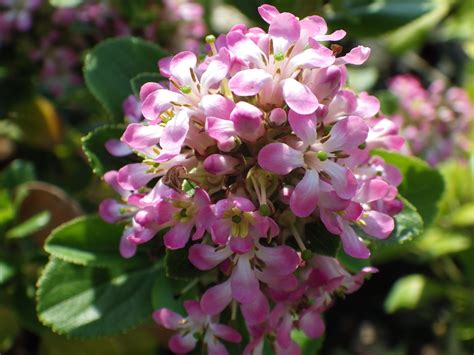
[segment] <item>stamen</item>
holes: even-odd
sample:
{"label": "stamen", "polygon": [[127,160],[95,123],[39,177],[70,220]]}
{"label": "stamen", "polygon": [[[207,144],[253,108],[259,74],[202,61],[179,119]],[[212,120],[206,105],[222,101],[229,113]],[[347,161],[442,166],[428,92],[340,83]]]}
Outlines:
{"label": "stamen", "polygon": [[306,247],[303,242],[294,224],[291,227],[291,229],[293,233],[293,235],[300,249],[303,253],[307,250]]}
{"label": "stamen", "polygon": [[215,45],[216,37],[213,35],[207,35],[205,39],[206,43],[208,43],[209,44],[213,55],[217,55],[218,53],[217,49]]}
{"label": "stamen", "polygon": [[317,154],[317,156],[320,161],[324,161],[327,160],[328,156],[327,152],[323,151],[319,151]]}

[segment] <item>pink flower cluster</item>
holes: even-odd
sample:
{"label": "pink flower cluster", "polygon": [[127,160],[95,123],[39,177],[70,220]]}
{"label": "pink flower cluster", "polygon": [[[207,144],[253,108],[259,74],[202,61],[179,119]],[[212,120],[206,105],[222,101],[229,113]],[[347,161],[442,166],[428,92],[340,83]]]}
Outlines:
{"label": "pink flower cluster", "polygon": [[10,39],[12,33],[16,31],[24,32],[29,30],[32,25],[32,15],[34,11],[38,9],[41,4],[41,0],[0,0],[0,48],[4,42]]}
{"label": "pink flower cluster", "polygon": [[[345,87],[347,64],[361,65],[369,58],[370,48],[359,46],[342,55],[342,47],[333,44],[329,48],[320,43],[341,40],[346,34],[341,30],[328,34],[325,21],[319,15],[300,19],[289,13],[281,13],[273,6],[263,5],[258,10],[269,26],[269,32],[236,24],[229,33],[217,37],[207,36],[209,54],[200,62],[193,52],[183,52],[160,61],[160,73],[170,80],[166,83],[146,83],[140,90],[140,105],[144,120],[130,123],[120,140],[142,160],[105,174],[104,178],[122,197],[121,201],[110,199],[102,201],[100,215],[110,223],[123,222],[126,227],[120,242],[120,251],[123,257],[133,257],[138,246],[160,237],[166,249],[173,250],[186,248],[189,261],[199,270],[216,272],[215,284],[203,291],[199,301],[187,301],[185,307],[189,315],[185,318],[167,309],[158,309],[153,317],[161,326],[178,331],[168,344],[175,353],[189,353],[202,338],[210,354],[226,354],[222,341],[241,342],[241,334],[219,322],[220,315],[230,309],[233,317],[239,309],[245,320],[250,338],[245,353],[261,353],[266,338],[278,354],[299,354],[299,347],[291,338],[292,329],[301,329],[308,337],[319,338],[325,330],[321,314],[332,304],[337,294],[354,292],[360,287],[366,274],[377,271],[369,266],[353,276],[335,258],[320,255],[309,250],[320,235],[312,235],[310,226],[317,223],[341,240],[344,252],[355,258],[367,258],[371,255],[365,237],[386,239],[394,229],[394,215],[404,207],[396,198],[401,176],[398,169],[369,154],[372,148],[399,149],[404,142],[392,121],[378,115],[380,101],[366,93],[357,94]],[[108,142],[110,151],[122,155],[119,142]]]}
{"label": "pink flower cluster", "polygon": [[464,158],[469,149],[469,131],[471,123],[474,118],[474,107],[470,100],[468,95],[463,89],[456,87],[447,88],[445,83],[440,80],[433,82],[428,89],[424,88],[420,81],[414,76],[408,74],[395,76],[389,83],[389,89],[397,97],[399,104],[399,110],[390,118],[400,126],[401,133],[409,144],[405,148],[408,153],[421,157],[434,166],[450,158]]}

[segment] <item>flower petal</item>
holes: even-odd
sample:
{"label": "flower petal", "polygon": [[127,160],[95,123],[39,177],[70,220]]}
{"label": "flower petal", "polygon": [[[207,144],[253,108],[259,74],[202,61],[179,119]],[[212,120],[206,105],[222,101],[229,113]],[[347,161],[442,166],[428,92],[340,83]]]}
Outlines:
{"label": "flower petal", "polygon": [[314,339],[319,338],[324,334],[325,330],[325,325],[323,320],[320,314],[314,310],[309,310],[304,313],[301,317],[299,321],[299,326],[307,336]]}
{"label": "flower petal", "polygon": [[253,302],[257,293],[260,292],[259,283],[256,277],[254,272],[251,267],[249,257],[248,255],[241,255],[238,259],[230,279],[231,281],[232,296],[241,303],[245,304]]}
{"label": "flower petal", "polygon": [[229,248],[225,248],[219,250],[209,245],[203,244],[193,244],[189,250],[188,258],[192,264],[201,270],[208,270],[214,268],[228,258],[232,253]]}
{"label": "flower petal", "polygon": [[340,235],[344,251],[349,255],[355,258],[368,259],[370,256],[370,251],[360,238],[356,234],[352,228],[346,224],[344,224],[343,230]]}
{"label": "flower petal", "polygon": [[283,81],[283,96],[285,101],[292,110],[300,114],[306,115],[314,113],[318,107],[318,101],[316,97],[307,86],[304,85],[294,79],[290,78]]}
{"label": "flower petal", "polygon": [[372,210],[368,212],[367,211],[367,215],[363,217],[363,221],[367,224],[361,228],[369,235],[381,239],[387,238],[391,234],[395,227],[393,218],[387,214],[381,213],[377,211]]}
{"label": "flower petal", "polygon": [[272,76],[264,70],[260,69],[248,69],[239,72],[232,77],[229,82],[229,86],[232,91],[237,95],[242,96],[253,96],[259,93],[266,84],[272,82]]}
{"label": "flower petal", "polygon": [[178,223],[169,230],[164,236],[164,243],[167,248],[172,250],[179,249],[183,248],[189,240],[191,231],[193,227],[193,223],[187,222],[189,223]]}
{"label": "flower petal", "polygon": [[316,128],[316,114],[302,115],[290,109],[288,116],[288,121],[292,129],[298,137],[303,141],[305,145],[309,145],[315,142],[317,133]]}
{"label": "flower petal", "polygon": [[264,169],[271,172],[282,175],[286,175],[294,169],[304,165],[303,153],[283,143],[271,143],[261,149],[258,155],[258,164]]}
{"label": "flower petal", "polygon": [[210,315],[215,315],[221,313],[229,304],[232,300],[232,293],[230,284],[230,280],[212,287],[206,290],[202,297],[200,302],[203,312]]}
{"label": "flower petal", "polygon": [[298,183],[291,196],[290,201],[290,207],[294,214],[299,217],[308,217],[316,208],[318,202],[319,192],[319,175],[316,171],[311,169],[307,169],[305,174],[302,180]]}

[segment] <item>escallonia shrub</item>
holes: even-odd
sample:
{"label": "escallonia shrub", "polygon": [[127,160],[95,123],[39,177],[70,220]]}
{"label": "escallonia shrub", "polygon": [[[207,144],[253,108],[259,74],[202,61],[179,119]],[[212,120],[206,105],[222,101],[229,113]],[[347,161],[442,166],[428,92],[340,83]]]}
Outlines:
{"label": "escallonia shrub", "polygon": [[163,327],[177,331],[169,341],[169,348],[176,353],[191,352],[200,340],[210,354],[227,354],[224,342],[242,342],[242,335],[228,324],[242,317],[248,337],[245,353],[261,353],[267,343],[279,354],[296,354],[301,351],[291,335],[296,329],[311,338],[320,338],[325,330],[322,314],[331,306],[338,295],[354,293],[362,284],[366,275],[378,271],[368,266],[353,274],[336,258],[317,251],[316,242],[324,233],[331,240],[340,240],[344,253],[353,258],[370,258],[369,239],[388,239],[395,227],[394,218],[404,207],[397,188],[403,179],[400,170],[373,153],[374,149],[399,151],[404,143],[396,125],[381,114],[379,100],[365,92],[357,93],[346,87],[347,65],[362,65],[368,58],[371,50],[360,45],[343,54],[343,48],[336,44],[324,45],[342,39],[346,34],[342,29],[329,34],[325,19],[312,15],[301,20],[290,13],[280,13],[274,6],[264,5],[257,10],[269,26],[268,31],[237,24],[225,35],[206,37],[208,54],[200,58],[189,50],[159,61],[160,74],[168,79],[162,83],[148,82],[141,87],[139,101],[129,97],[124,105],[129,123],[120,141],[108,141],[107,150],[116,155],[134,154],[136,162],[106,173],[103,179],[118,192],[121,198],[102,201],[99,213],[106,222],[125,224],[119,249],[123,258],[132,258],[140,245],[159,238],[165,250],[183,250],[192,266],[206,275],[198,286],[198,297],[184,301],[187,317],[166,308],[156,309],[153,319]]}

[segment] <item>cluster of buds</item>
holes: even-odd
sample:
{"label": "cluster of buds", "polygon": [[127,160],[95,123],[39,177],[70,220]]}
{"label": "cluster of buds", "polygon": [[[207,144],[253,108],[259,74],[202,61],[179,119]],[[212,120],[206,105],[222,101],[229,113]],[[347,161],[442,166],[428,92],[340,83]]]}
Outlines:
{"label": "cluster of buds", "polygon": [[[162,41],[162,27],[172,27],[176,35],[172,42],[174,50],[182,50],[199,51],[198,39],[202,38],[206,29],[203,20],[203,7],[191,0],[163,0],[161,6],[149,4],[146,10],[154,13],[154,20],[149,24],[135,28],[130,20],[108,2],[93,0],[85,0],[75,7],[55,8],[41,0],[0,0],[0,46],[12,44],[29,50],[28,57],[41,66],[39,75],[41,84],[56,97],[64,94],[68,89],[76,87],[82,83],[81,72],[81,59],[83,52],[106,38],[120,36],[136,35],[158,42],[167,47],[171,44]],[[29,43],[19,46],[18,35],[23,32],[28,33],[27,40],[34,40]]]}
{"label": "cluster of buds", "polygon": [[404,206],[396,198],[401,176],[397,168],[370,154],[373,148],[399,149],[404,143],[393,123],[379,114],[379,101],[366,93],[357,94],[346,87],[346,64],[360,65],[369,58],[370,49],[359,46],[342,55],[343,47],[333,44],[329,48],[320,43],[340,40],[346,35],[342,29],[327,35],[327,25],[320,16],[311,16],[300,20],[291,13],[280,13],[274,6],[262,5],[258,12],[269,25],[269,32],[237,24],[225,35],[207,37],[208,53],[200,62],[193,52],[183,52],[160,61],[160,73],[170,80],[165,83],[146,83],[140,90],[140,104],[129,98],[125,106],[133,114],[139,106],[144,119],[140,121],[135,114],[120,141],[108,141],[108,150],[117,155],[135,153],[141,160],[105,174],[104,179],[122,196],[121,201],[106,199],[99,208],[104,221],[126,224],[120,243],[120,253],[127,258],[134,256],[139,245],[158,238],[167,250],[185,249],[191,264],[199,270],[211,271],[216,277],[211,287],[203,288],[200,300],[186,301],[187,318],[164,308],[153,313],[155,321],[166,328],[178,330],[168,344],[175,353],[191,352],[200,338],[211,354],[226,354],[222,340],[239,343],[241,335],[219,321],[222,312],[230,312],[232,320],[240,310],[250,338],[245,353],[261,353],[266,338],[278,354],[298,354],[299,347],[291,338],[292,330],[299,329],[313,339],[325,333],[321,314],[334,302],[335,295],[354,292],[360,287],[366,274],[377,271],[368,267],[355,274],[350,274],[336,258],[319,255],[312,247],[320,236],[314,230],[324,230],[329,237],[340,239],[344,253],[356,258],[369,258],[368,238],[386,239],[394,229],[394,217]]}
{"label": "cluster of buds", "polygon": [[470,123],[474,118],[474,107],[470,100],[468,95],[462,88],[454,87],[447,88],[445,83],[441,80],[434,81],[426,90],[418,79],[410,74],[394,76],[389,83],[389,90],[398,98],[399,110],[390,118],[400,126],[401,133],[409,143],[405,148],[407,153],[421,157],[434,166],[450,158],[464,159],[470,147],[469,138]]}

